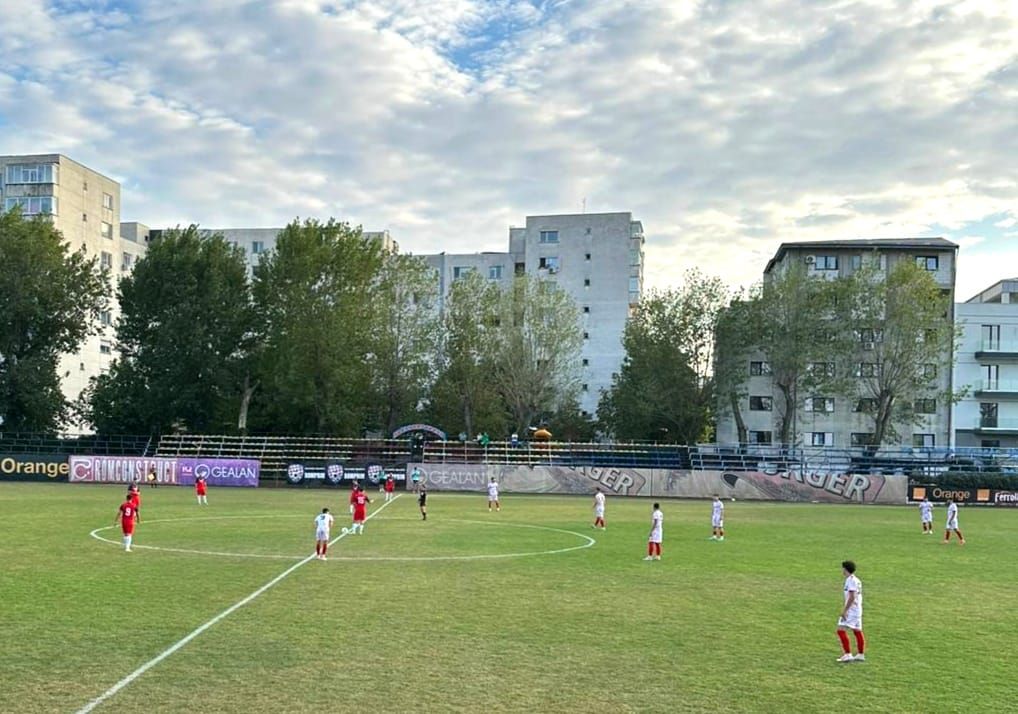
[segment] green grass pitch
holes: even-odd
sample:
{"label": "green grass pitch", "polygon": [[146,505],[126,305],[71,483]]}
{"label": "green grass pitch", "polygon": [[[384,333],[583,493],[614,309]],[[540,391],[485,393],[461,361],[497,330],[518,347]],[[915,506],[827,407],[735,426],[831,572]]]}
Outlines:
{"label": "green grass pitch", "polygon": [[[922,537],[916,508],[726,503],[727,542],[710,542],[710,502],[664,501],[665,537],[662,562],[644,562],[651,502],[609,497],[606,532],[591,530],[590,498],[505,495],[502,513],[488,514],[485,496],[431,493],[428,522],[420,522],[414,497],[404,494],[367,523],[365,535],[344,537],[331,548],[329,562],[309,561],[252,602],[236,610],[101,704],[95,711],[340,712],[1015,712],[1013,651],[1018,633],[1018,510],[962,508],[960,522],[969,544],[941,546],[942,531]],[[0,712],[74,712],[213,617],[257,590],[313,551],[313,518],[325,504],[347,525],[346,491],[211,488],[208,507],[198,507],[188,488],[145,488],[136,545],[178,550],[137,549],[131,555],[88,534],[113,522],[122,487],[56,484],[2,484],[0,490],[2,575],[0,579]],[[839,665],[835,624],[842,598],[840,560],[855,559],[864,588],[868,662]],[[118,527],[97,534],[119,541]],[[181,551],[211,551],[241,555],[209,555]]]}

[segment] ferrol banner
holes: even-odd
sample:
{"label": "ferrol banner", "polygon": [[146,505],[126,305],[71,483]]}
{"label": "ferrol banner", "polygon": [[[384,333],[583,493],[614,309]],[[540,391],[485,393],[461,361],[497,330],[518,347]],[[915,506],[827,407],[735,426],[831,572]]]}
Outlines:
{"label": "ferrol banner", "polygon": [[852,474],[810,470],[778,473],[644,469],[638,468],[447,464],[408,464],[406,474],[418,467],[429,490],[483,491],[493,476],[505,492],[588,494],[598,486],[608,493],[624,496],[707,498],[714,494],[750,500],[772,500],[800,502],[904,504],[906,500],[907,476],[895,475]]}
{"label": "ferrol banner", "polygon": [[926,498],[935,503],[944,503],[949,498],[959,503],[965,504],[1007,506],[1018,507],[1018,490],[1006,490],[971,488],[954,488],[931,485],[909,485],[909,501],[916,502]]}
{"label": "ferrol banner", "polygon": [[256,460],[233,459],[197,458],[178,458],[178,483],[185,485],[192,485],[198,477],[204,477],[209,486],[232,486],[255,487],[259,485],[260,462]]}
{"label": "ferrol banner", "polygon": [[0,458],[0,482],[9,481],[67,481],[69,471],[67,455],[13,454],[2,454]]}

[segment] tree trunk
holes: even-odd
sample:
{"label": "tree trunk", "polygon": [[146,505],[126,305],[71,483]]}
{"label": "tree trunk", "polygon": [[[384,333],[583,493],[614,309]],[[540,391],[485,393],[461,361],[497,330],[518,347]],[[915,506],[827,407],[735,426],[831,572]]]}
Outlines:
{"label": "tree trunk", "polygon": [[891,419],[894,397],[886,394],[881,394],[878,403],[877,412],[875,418],[874,447],[880,448],[886,436],[888,426]]}
{"label": "tree trunk", "polygon": [[737,438],[740,445],[748,443],[748,431],[739,406],[739,396],[733,389],[729,394],[732,412],[737,428]]}
{"label": "tree trunk", "polygon": [[250,383],[250,375],[246,374],[244,380],[244,384],[238,419],[238,431],[242,434],[246,434],[247,428],[247,420],[250,402],[254,392],[259,385],[259,381],[252,385]]}
{"label": "tree trunk", "polygon": [[781,445],[786,447],[795,445],[790,442],[790,435],[794,438],[791,434],[796,409],[795,396],[791,385],[784,385],[779,383],[778,386],[781,391],[784,401],[784,413],[782,414],[780,426],[780,441]]}

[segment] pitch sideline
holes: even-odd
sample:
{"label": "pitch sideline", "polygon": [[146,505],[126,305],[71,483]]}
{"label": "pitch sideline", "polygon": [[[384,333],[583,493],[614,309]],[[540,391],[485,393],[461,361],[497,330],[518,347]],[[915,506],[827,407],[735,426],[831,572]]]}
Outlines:
{"label": "pitch sideline", "polygon": [[[77,711],[76,714],[87,714],[130,684],[150,669],[183,647],[204,632],[240,608],[254,600],[304,565],[316,559],[316,555],[310,555],[290,567],[255,591],[206,622],[119,681],[99,696]],[[403,494],[398,494],[391,500],[386,502],[365,519],[370,520]],[[350,534],[342,533],[331,541],[330,546]]]}

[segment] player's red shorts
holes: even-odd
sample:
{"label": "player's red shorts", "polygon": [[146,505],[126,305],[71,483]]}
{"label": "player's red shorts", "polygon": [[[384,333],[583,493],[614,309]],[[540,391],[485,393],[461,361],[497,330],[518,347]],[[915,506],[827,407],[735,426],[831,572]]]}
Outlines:
{"label": "player's red shorts", "polygon": [[362,508],[355,508],[353,516],[353,522],[361,522],[365,521],[366,517],[366,509]]}
{"label": "player's red shorts", "polygon": [[206,487],[203,481],[196,483],[196,491],[197,495],[206,495]]}
{"label": "player's red shorts", "polygon": [[130,520],[122,519],[122,530],[124,535],[133,535],[133,531],[135,526],[135,522],[133,516]]}

